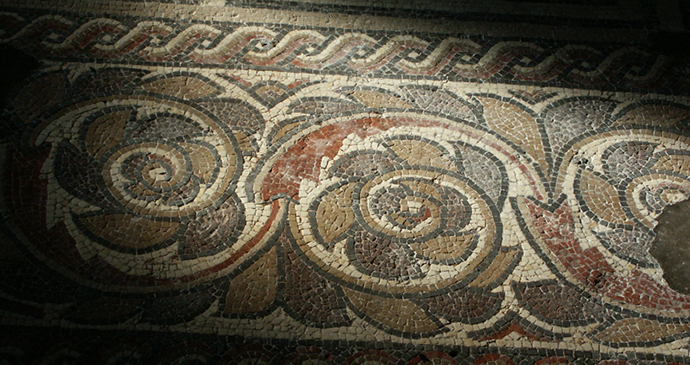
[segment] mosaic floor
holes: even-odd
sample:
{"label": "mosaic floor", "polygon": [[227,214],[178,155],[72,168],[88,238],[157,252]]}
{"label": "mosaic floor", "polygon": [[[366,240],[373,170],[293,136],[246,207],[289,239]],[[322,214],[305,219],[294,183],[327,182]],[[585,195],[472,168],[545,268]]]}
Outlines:
{"label": "mosaic floor", "polygon": [[[498,12],[506,1],[414,3],[339,1],[163,3],[76,1],[68,6],[40,0],[21,6],[2,0],[0,4],[0,41],[38,58],[40,67],[13,90],[0,124],[0,327],[0,362],[12,364],[347,364],[645,364],[690,363],[690,297],[667,286],[661,266],[650,253],[657,218],[666,206],[690,198],[690,64],[659,54],[641,40],[668,23],[652,0],[632,9],[615,1],[541,1],[524,8],[515,0],[512,14]],[[681,7],[675,25],[688,18],[690,7]],[[449,4],[459,10],[444,13]]]}

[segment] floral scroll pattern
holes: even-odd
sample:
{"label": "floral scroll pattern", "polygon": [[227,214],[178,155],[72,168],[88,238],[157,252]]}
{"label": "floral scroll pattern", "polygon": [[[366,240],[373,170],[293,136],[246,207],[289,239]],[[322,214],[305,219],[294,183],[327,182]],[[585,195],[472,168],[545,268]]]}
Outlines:
{"label": "floral scroll pattern", "polygon": [[[363,87],[313,75],[298,79],[255,79],[240,72],[205,70],[178,72],[140,68],[103,67],[93,70],[51,71],[38,75],[20,90],[6,114],[3,150],[3,209],[17,259],[1,272],[8,277],[1,289],[19,299],[25,286],[38,285],[42,294],[21,313],[38,321],[49,314],[75,326],[184,326],[206,320],[210,332],[275,338],[294,329],[310,340],[334,340],[438,341],[444,345],[484,345],[509,338],[526,338],[536,344],[587,344],[605,349],[683,346],[690,334],[690,298],[667,287],[656,259],[648,254],[657,217],[666,206],[688,198],[690,191],[690,142],[682,129],[690,117],[690,107],[651,99],[632,102],[621,96],[607,98],[527,91],[520,87],[489,93],[477,87],[411,85],[398,80]],[[116,91],[93,93],[117,83]]]}

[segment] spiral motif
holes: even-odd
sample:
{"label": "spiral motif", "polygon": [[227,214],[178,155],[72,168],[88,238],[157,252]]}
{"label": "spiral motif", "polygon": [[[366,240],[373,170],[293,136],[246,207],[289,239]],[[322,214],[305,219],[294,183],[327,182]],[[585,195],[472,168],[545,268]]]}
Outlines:
{"label": "spiral motif", "polygon": [[[342,151],[321,174],[328,177],[306,196],[308,210],[303,216],[308,216],[301,226],[304,237],[314,236],[315,243],[304,247],[306,255],[320,267],[350,283],[393,292],[413,292],[428,290],[429,286],[444,287],[463,280],[473,273],[476,266],[500,245],[500,223],[495,204],[481,188],[463,174],[464,169],[456,153],[431,140],[393,135],[370,141],[377,148]],[[424,160],[427,153],[437,156],[452,156],[441,160]]]}
{"label": "spiral motif", "polygon": [[471,209],[465,196],[451,187],[442,186],[430,179],[417,177],[414,172],[424,174],[420,171],[405,171],[399,176],[385,176],[383,181],[379,183],[369,181],[361,187],[354,198],[360,200],[355,213],[366,222],[368,227],[384,234],[393,240],[397,238],[419,240],[423,240],[439,229],[445,227],[450,230],[450,225],[455,225],[461,228],[466,225],[471,215]]}
{"label": "spiral motif", "polygon": [[585,213],[583,234],[599,241],[615,257],[640,266],[656,270],[659,266],[657,261],[648,253],[655,235],[656,219],[666,207],[684,200],[690,195],[690,179],[687,166],[690,162],[690,157],[684,147],[685,141],[681,139],[674,141],[654,137],[653,132],[647,132],[638,134],[638,140],[630,141],[615,135],[604,148],[593,143],[580,147],[580,154],[587,163],[574,163],[571,169],[575,172],[574,191],[575,196],[579,196],[579,210]]}
{"label": "spiral motif", "polygon": [[[674,149],[662,148],[657,150],[657,144],[648,142],[621,142],[613,144],[601,154],[601,169],[590,167],[579,170],[575,186],[577,192],[584,197],[580,204],[582,208],[594,221],[603,225],[636,226],[641,229],[652,230],[656,224],[655,219],[665,207],[686,199],[690,190],[690,182],[686,167],[690,159],[686,152]],[[602,195],[611,202],[605,204],[599,195]],[[624,197],[627,204],[621,203],[620,197]]]}
{"label": "spiral motif", "polygon": [[209,118],[197,119],[180,114],[153,110],[145,114],[143,109],[136,108],[115,108],[98,113],[85,120],[82,130],[87,157],[102,167],[98,174],[107,188],[110,203],[123,207],[132,214],[142,214],[154,217],[186,216],[212,206],[233,184],[242,161],[231,133]]}
{"label": "spiral motif", "polygon": [[[228,189],[230,182],[226,177],[233,177],[238,163],[238,155],[225,135],[216,133],[205,133],[198,123],[173,116],[164,116],[163,120],[150,121],[133,132],[131,138],[135,142],[119,144],[102,157],[103,163],[102,173],[111,194],[119,203],[138,213],[154,216],[166,216],[178,215],[181,207],[190,213],[209,207],[215,202],[207,196],[212,192],[222,192]],[[168,128],[174,123],[179,128],[188,130],[194,139],[183,140]]]}
{"label": "spiral motif", "polygon": [[[70,233],[78,243],[82,257],[88,258],[96,254],[115,267],[124,268],[133,273],[168,278],[195,273],[198,261],[212,260],[223,252],[235,252],[244,241],[238,242],[247,222],[244,202],[236,193],[237,182],[242,172],[242,152],[231,128],[197,106],[179,103],[168,99],[152,97],[142,99],[114,96],[107,107],[90,111],[87,104],[78,119],[68,113],[56,119],[56,123],[74,123],[72,128],[78,131],[72,139],[66,139],[57,129],[55,137],[49,136],[57,146],[54,161],[50,161],[57,185],[69,199],[53,203],[61,210],[70,212]],[[167,262],[173,256],[180,266],[187,270],[179,270]]]}

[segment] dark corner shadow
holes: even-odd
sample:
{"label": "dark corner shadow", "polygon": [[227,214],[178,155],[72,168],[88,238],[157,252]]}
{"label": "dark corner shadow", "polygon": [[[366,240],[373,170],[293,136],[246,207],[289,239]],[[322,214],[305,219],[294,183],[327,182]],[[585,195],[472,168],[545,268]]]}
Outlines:
{"label": "dark corner shadow", "polygon": [[661,54],[672,57],[679,62],[686,62],[690,61],[690,47],[686,46],[690,44],[690,31],[679,32],[661,31],[650,35],[650,41],[653,50]]}
{"label": "dark corner shadow", "polygon": [[655,230],[657,235],[650,249],[650,253],[659,263],[664,272],[663,277],[671,288],[681,293],[690,295],[690,200],[666,207],[664,211],[657,219],[659,223]]}
{"label": "dark corner shadow", "polygon": [[15,87],[30,75],[39,67],[39,61],[18,49],[8,45],[0,45],[0,110],[4,110],[9,103],[10,94]]}

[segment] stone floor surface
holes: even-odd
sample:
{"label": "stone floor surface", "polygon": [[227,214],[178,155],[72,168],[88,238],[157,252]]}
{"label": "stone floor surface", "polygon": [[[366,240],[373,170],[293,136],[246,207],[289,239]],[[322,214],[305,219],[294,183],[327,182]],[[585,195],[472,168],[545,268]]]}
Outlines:
{"label": "stone floor surface", "polygon": [[[0,361],[11,364],[328,364],[690,364],[690,297],[686,281],[663,277],[682,268],[687,247],[652,245],[663,210],[690,197],[690,62],[649,40],[664,31],[683,36],[690,6],[674,1],[495,1],[399,2],[346,0],[154,2],[122,1],[32,1],[22,4],[0,0],[0,44],[14,62],[5,69],[33,71],[6,93],[0,126]],[[664,223],[660,236],[671,234],[678,223]],[[665,256],[675,257],[675,269],[664,271]],[[4,81],[24,78],[14,70]]]}

